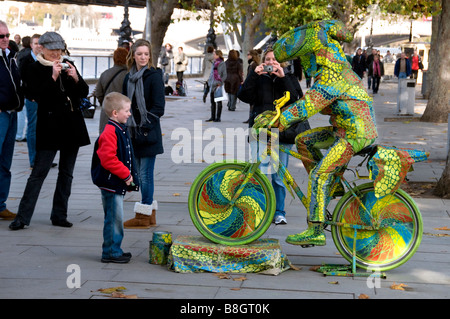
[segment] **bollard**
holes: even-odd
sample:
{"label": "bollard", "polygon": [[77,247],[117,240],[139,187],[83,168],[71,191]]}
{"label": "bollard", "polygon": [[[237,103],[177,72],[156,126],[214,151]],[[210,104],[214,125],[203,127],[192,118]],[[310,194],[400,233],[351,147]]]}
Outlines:
{"label": "bollard", "polygon": [[397,109],[397,113],[400,115],[413,115],[415,111],[415,80],[411,79],[399,79],[398,86]]}
{"label": "bollard", "polygon": [[415,113],[415,91],[416,81],[412,79],[411,80],[407,80],[407,82],[406,86],[408,95],[407,112],[408,115],[414,115]]}

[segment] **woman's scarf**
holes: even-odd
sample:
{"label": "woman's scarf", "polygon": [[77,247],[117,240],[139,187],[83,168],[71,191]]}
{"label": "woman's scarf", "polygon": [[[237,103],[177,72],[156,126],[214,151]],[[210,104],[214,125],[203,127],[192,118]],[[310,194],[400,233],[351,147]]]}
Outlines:
{"label": "woman's scarf", "polygon": [[379,77],[381,76],[379,61],[373,61],[373,75]]}
{"label": "woman's scarf", "polygon": [[[45,59],[42,53],[40,53],[36,56],[38,62],[39,61],[42,65],[47,66],[53,66],[53,62],[49,61]],[[63,58],[61,55],[59,61],[61,63],[63,62]]]}
{"label": "woman's scarf", "polygon": [[223,60],[219,58],[218,58],[214,61],[214,65],[213,67],[214,71],[213,76],[214,74],[214,80],[221,82],[222,82],[222,80],[218,72],[218,66],[222,61],[223,63]]}
{"label": "woman's scarf", "polygon": [[[129,76],[127,87],[127,91],[128,97],[132,100],[134,95],[135,96],[137,104],[141,119],[139,126],[142,127],[146,123],[151,123],[148,119],[144,93],[143,78],[144,71],[148,69],[148,66],[142,67],[138,72],[135,65],[133,65],[130,71]],[[133,116],[130,116],[127,121],[127,125],[130,127],[136,127],[137,125]]]}

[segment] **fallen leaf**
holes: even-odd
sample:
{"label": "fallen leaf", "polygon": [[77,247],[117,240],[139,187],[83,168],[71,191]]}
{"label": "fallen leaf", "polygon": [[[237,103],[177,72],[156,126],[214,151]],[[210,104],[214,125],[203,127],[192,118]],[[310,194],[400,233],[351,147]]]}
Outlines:
{"label": "fallen leaf", "polygon": [[320,266],[312,266],[308,269],[311,271],[316,271],[320,268],[322,267]]}
{"label": "fallen leaf", "polygon": [[230,290],[237,291],[241,290],[241,288],[230,288]]}
{"label": "fallen leaf", "polygon": [[172,196],[180,196],[180,193],[173,193]]}
{"label": "fallen leaf", "polygon": [[435,228],[435,230],[443,230],[450,231],[450,227],[449,229],[447,226],[443,226],[445,227]]}
{"label": "fallen leaf", "polygon": [[393,290],[400,290],[404,291],[406,289],[404,288],[408,286],[407,285],[402,283],[398,284],[395,283],[395,282],[389,287]]}
{"label": "fallen leaf", "polygon": [[292,264],[288,265],[290,266],[292,270],[299,271],[303,268],[302,267],[298,267]]}
{"label": "fallen leaf", "polygon": [[125,287],[121,286],[118,287],[106,288],[96,290],[103,293],[108,294],[115,292],[125,291],[126,289]]}
{"label": "fallen leaf", "polygon": [[130,295],[125,295],[124,293],[118,292],[114,291],[116,292],[112,292],[111,297],[114,298],[131,299],[137,299],[137,295],[136,294]]}
{"label": "fallen leaf", "polygon": [[448,234],[436,234],[424,232],[423,234],[425,235],[439,237],[450,237],[450,235]]}
{"label": "fallen leaf", "polygon": [[215,273],[214,276],[218,277],[220,279],[231,279],[231,278],[228,274],[224,273]]}
{"label": "fallen leaf", "polygon": [[334,281],[330,282],[327,283],[337,285],[340,283],[337,281]]}
{"label": "fallen leaf", "polygon": [[238,278],[233,278],[233,281],[244,281],[248,279],[245,277],[236,277]]}
{"label": "fallen leaf", "polygon": [[359,299],[370,299],[370,297],[368,295],[364,294],[360,294],[358,298]]}

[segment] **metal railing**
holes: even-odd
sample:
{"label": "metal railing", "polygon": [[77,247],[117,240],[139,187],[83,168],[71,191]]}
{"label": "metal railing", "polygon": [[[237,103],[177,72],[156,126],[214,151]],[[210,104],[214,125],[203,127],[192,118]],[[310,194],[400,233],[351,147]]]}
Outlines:
{"label": "metal railing", "polygon": [[[70,56],[73,58],[78,70],[84,79],[92,80],[98,79],[103,72],[113,66],[113,60],[112,56],[98,55],[82,55],[74,54]],[[192,75],[198,75],[202,74],[203,56],[189,56],[187,69],[183,74]],[[175,75],[173,59],[171,60],[172,66],[170,75]]]}

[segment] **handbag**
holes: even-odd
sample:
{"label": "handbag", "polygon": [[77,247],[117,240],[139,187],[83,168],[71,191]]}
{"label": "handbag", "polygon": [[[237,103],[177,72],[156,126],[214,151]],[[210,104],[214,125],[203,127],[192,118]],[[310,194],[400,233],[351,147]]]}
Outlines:
{"label": "handbag", "polygon": [[219,88],[218,86],[214,92],[214,102],[218,102],[227,101],[228,99],[227,93],[226,95],[223,89],[223,86],[219,86]]}
{"label": "handbag", "polygon": [[306,131],[311,129],[311,128],[307,119],[306,121],[300,122],[294,124],[284,131],[280,133],[280,142],[288,144],[295,144],[295,140],[296,136]]}

